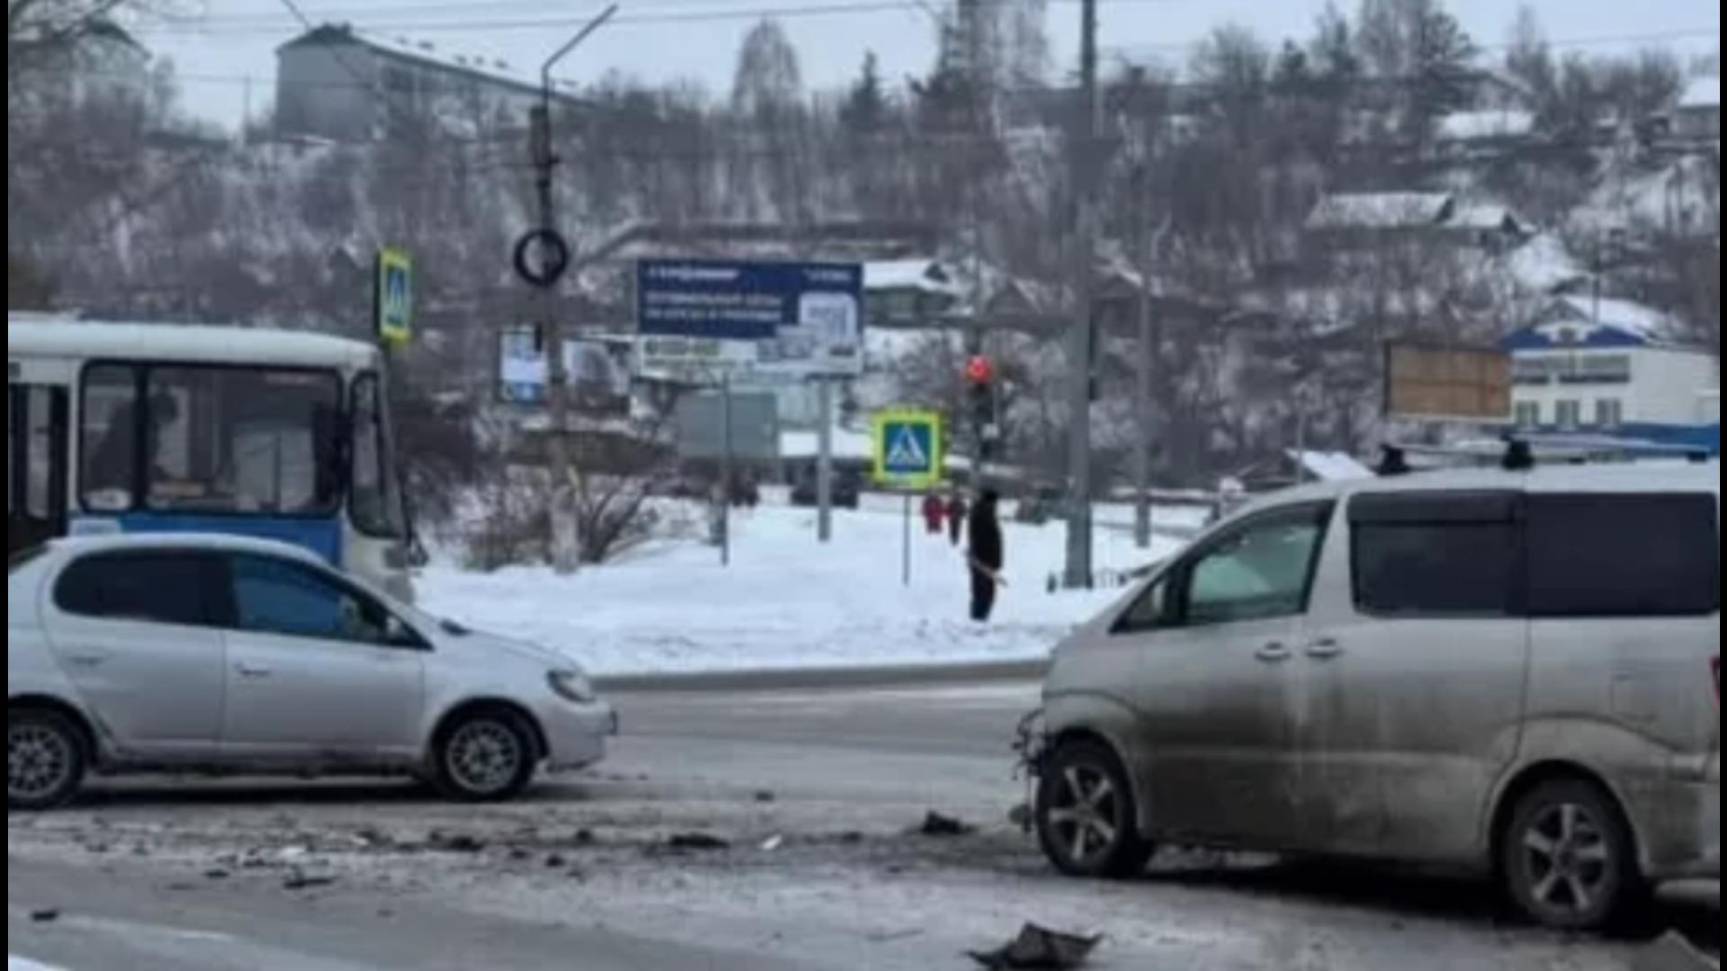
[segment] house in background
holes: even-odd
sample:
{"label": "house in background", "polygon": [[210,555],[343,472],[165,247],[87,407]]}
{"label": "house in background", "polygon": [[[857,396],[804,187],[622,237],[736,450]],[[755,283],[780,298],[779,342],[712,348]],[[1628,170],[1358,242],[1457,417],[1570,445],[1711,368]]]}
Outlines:
{"label": "house in background", "polygon": [[1682,94],[1674,112],[1672,126],[1674,135],[1682,139],[1694,141],[1719,141],[1721,129],[1720,82],[1719,76],[1695,78],[1688,83]]}
{"label": "house in background", "polygon": [[1720,438],[1718,410],[1710,413],[1708,392],[1719,387],[1719,366],[1712,352],[1675,339],[1671,320],[1655,309],[1624,300],[1565,296],[1556,298],[1532,324],[1508,336],[1503,345],[1513,358],[1513,418],[1519,430],[1566,434],[1585,432],[1674,445],[1707,446],[1718,454]]}
{"label": "house in background", "polygon": [[954,271],[938,261],[927,258],[867,262],[863,265],[868,328],[906,329],[942,326],[960,304],[962,295]]}
{"label": "house in background", "polygon": [[[360,33],[349,26],[324,24],[277,48],[276,130],[284,138],[319,138],[342,142],[367,141],[387,137],[405,123],[430,120],[448,134],[470,134],[494,125],[526,127],[530,109],[540,103],[541,91],[537,78],[515,73],[507,62],[442,51],[433,44]],[[566,105],[576,100],[568,92],[555,91],[553,96]]]}

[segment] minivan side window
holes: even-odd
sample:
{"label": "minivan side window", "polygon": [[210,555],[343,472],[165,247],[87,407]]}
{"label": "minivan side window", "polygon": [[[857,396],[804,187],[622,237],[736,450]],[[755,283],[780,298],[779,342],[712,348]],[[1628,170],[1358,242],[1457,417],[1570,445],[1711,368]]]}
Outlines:
{"label": "minivan side window", "polygon": [[1406,617],[1507,617],[1519,612],[1519,495],[1510,493],[1401,492],[1357,495],[1350,503],[1351,553],[1354,600],[1358,611],[1368,615]]}
{"label": "minivan side window", "polygon": [[1531,615],[1542,617],[1703,616],[1720,611],[1720,536],[1717,498],[1708,494],[1541,494],[1528,497],[1529,601]]}
{"label": "minivan side window", "polygon": [[165,552],[91,554],[72,563],[61,574],[55,586],[54,599],[59,610],[71,615],[112,621],[138,621],[183,626],[208,626],[213,622],[208,596],[212,566],[209,560],[196,554]]}
{"label": "minivan side window", "polygon": [[242,555],[229,558],[236,626],[240,630],[264,634],[382,646],[388,643],[391,625],[389,613],[379,602],[300,564],[265,556]]}
{"label": "minivan side window", "polygon": [[1182,626],[1203,626],[1297,615],[1306,611],[1328,521],[1333,508],[1331,502],[1296,506],[1255,516],[1208,542],[1181,568],[1177,610]]}

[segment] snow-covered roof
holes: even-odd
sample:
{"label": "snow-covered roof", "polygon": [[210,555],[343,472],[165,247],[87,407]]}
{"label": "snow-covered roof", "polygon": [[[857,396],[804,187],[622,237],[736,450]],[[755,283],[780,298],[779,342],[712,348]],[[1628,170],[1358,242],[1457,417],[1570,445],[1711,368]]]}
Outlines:
{"label": "snow-covered roof", "polygon": [[1503,230],[1520,233],[1526,230],[1526,224],[1516,213],[1507,206],[1491,203],[1470,203],[1457,206],[1442,224],[1449,227],[1496,231]]}
{"label": "snow-covered roof", "polygon": [[[357,30],[345,24],[324,24],[282,45],[278,52],[296,47],[342,44],[355,44],[369,48],[384,55],[510,88],[526,95],[537,95],[541,92],[540,77],[518,69],[503,59],[463,51],[447,50],[430,41]],[[568,99],[571,84],[555,81],[555,96]]]}
{"label": "snow-covered roof", "polygon": [[1679,107],[1683,110],[1719,110],[1721,103],[1721,89],[1719,76],[1695,78],[1688,83],[1679,100]]}
{"label": "snow-covered roof", "polygon": [[1535,117],[1531,112],[1512,110],[1491,110],[1457,112],[1443,117],[1438,124],[1438,136],[1441,141],[1464,142],[1526,137],[1535,130]]}
{"label": "snow-covered roof", "polygon": [[864,264],[864,285],[866,290],[915,290],[945,296],[956,296],[957,290],[952,274],[939,261],[922,259],[877,261]]}
{"label": "snow-covered roof", "polygon": [[1655,308],[1628,300],[1604,297],[1597,301],[1590,297],[1568,295],[1557,298],[1546,316],[1550,322],[1558,320],[1600,324],[1653,341],[1662,339],[1668,335],[1670,319],[1668,315]]}
{"label": "snow-covered roof", "polygon": [[1437,226],[1444,222],[1455,203],[1453,195],[1444,193],[1405,192],[1386,192],[1382,193],[1339,193],[1322,198],[1307,219],[1308,229],[1404,229]]}

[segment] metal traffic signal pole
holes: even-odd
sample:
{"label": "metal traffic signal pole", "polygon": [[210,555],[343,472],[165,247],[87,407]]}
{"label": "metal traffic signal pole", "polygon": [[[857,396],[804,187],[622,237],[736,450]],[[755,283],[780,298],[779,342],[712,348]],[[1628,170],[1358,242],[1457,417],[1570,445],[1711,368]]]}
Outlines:
{"label": "metal traffic signal pole", "polygon": [[[552,547],[555,570],[564,574],[576,572],[580,556],[570,449],[568,377],[564,352],[563,329],[557,313],[557,289],[554,281],[542,287],[542,311],[547,360],[547,402],[551,427],[548,448],[552,482]],[[541,102],[533,117],[534,141],[533,148],[541,232],[556,232],[557,220],[553,188],[555,167],[559,164],[552,133],[552,69],[616,13],[619,8],[614,4],[595,17],[544,62],[541,73]]]}
{"label": "metal traffic signal pole", "polygon": [[1076,250],[1073,273],[1078,297],[1076,316],[1070,327],[1068,355],[1070,412],[1068,429],[1070,454],[1065,586],[1071,589],[1089,587],[1092,579],[1092,544],[1091,406],[1093,370],[1095,253],[1098,230],[1098,155],[1100,131],[1097,50],[1097,0],[1083,0],[1081,65],[1084,114],[1076,128],[1073,162],[1076,172],[1077,213]]}

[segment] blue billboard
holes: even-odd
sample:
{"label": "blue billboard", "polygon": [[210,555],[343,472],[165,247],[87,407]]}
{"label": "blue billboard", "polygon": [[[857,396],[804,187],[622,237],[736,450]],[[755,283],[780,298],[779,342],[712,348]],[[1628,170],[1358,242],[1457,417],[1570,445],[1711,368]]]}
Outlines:
{"label": "blue billboard", "polygon": [[637,265],[637,328],[642,341],[644,358],[652,361],[682,358],[726,361],[763,370],[788,370],[814,374],[856,374],[862,367],[863,271],[859,264],[643,260]]}

